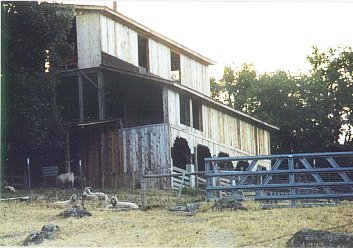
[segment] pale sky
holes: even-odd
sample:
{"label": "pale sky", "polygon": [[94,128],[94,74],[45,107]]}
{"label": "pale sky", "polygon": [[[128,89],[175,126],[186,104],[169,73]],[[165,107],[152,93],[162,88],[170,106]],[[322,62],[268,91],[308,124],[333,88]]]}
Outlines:
{"label": "pale sky", "polygon": [[[147,27],[211,59],[218,63],[209,72],[214,76],[219,77],[225,66],[234,66],[238,68],[245,63],[253,63],[256,69],[260,73],[282,70],[295,74],[300,71],[304,73],[311,67],[305,58],[312,52],[311,46],[316,45],[323,51],[330,47],[336,47],[340,45],[353,47],[353,0],[339,1],[303,1],[297,0],[280,2],[276,1],[225,1],[221,2],[211,1],[157,1],[153,2],[147,1],[136,1],[118,0],[117,4],[119,12]],[[112,1],[75,1],[75,3],[105,5],[112,8]]]}

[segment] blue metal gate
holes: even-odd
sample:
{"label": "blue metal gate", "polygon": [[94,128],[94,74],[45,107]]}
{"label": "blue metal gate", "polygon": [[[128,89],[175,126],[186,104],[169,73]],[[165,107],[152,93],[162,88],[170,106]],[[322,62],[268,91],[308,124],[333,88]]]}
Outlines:
{"label": "blue metal gate", "polygon": [[[220,197],[225,194],[231,194],[241,200],[247,198],[262,201],[289,201],[290,205],[312,201],[348,199],[353,197],[353,152],[337,152],[333,153],[316,153],[275,155],[263,156],[248,156],[217,158],[205,158],[206,168],[205,173],[207,198]],[[229,169],[230,162],[238,170]],[[222,168],[222,164],[228,164],[228,169]],[[241,167],[243,171],[238,171]]]}

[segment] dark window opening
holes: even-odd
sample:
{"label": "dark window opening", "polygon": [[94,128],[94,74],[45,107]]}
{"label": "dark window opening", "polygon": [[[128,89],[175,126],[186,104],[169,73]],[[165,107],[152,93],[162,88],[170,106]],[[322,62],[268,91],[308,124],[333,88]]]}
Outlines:
{"label": "dark window opening", "polygon": [[173,161],[173,166],[186,170],[186,164],[192,163],[191,162],[191,153],[187,140],[186,140],[183,138],[177,137],[171,149],[171,154]]}
{"label": "dark window opening", "polygon": [[[234,168],[232,162],[220,162],[222,163],[218,163],[220,169],[223,170],[229,171],[230,170],[234,170]],[[218,157],[220,158],[225,157],[229,157],[229,154],[228,153],[220,152],[219,151]]]}
{"label": "dark window opening", "polygon": [[190,109],[189,98],[187,96],[180,94],[180,123],[185,125],[190,126]]}
{"label": "dark window opening", "polygon": [[138,58],[139,66],[144,68],[148,70],[149,69],[148,64],[148,39],[140,36],[138,36]]}
{"label": "dark window opening", "polygon": [[210,158],[211,156],[211,154],[209,148],[206,146],[201,145],[197,145],[197,157],[198,167],[198,171],[205,171],[205,163],[204,159],[206,158]]}
{"label": "dark window opening", "polygon": [[248,161],[240,160],[242,161],[238,161],[235,169],[237,171],[244,171],[248,170],[249,166],[249,165]]}
{"label": "dark window opening", "polygon": [[105,97],[106,103],[106,118],[121,119],[123,127],[133,127],[163,123],[163,106],[162,87],[152,84],[148,81],[143,81],[139,79],[131,77],[125,77],[121,76],[118,81],[115,74],[107,74],[106,79],[106,87],[105,85],[106,93]]}
{"label": "dark window opening", "polygon": [[179,54],[172,52],[171,53],[171,80],[175,81],[176,82],[180,83],[181,74],[180,73],[180,54]]}
{"label": "dark window opening", "polygon": [[192,105],[193,123],[193,128],[197,129],[201,131],[202,131],[203,128],[202,123],[202,104],[199,102],[195,100],[192,100]]}

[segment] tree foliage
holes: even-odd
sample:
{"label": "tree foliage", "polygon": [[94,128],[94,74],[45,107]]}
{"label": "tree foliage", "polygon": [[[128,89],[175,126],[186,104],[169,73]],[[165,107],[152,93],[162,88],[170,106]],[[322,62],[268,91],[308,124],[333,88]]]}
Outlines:
{"label": "tree foliage", "polygon": [[[245,65],[239,70],[235,70],[229,67],[225,67],[223,78],[219,81],[213,82],[213,89],[219,89],[220,94],[226,96],[223,102],[229,106],[243,111],[260,119],[279,127],[281,130],[272,134],[272,149],[274,153],[301,152],[307,152],[349,149],[352,145],[352,126],[353,92],[352,88],[353,82],[353,53],[351,48],[337,49],[332,49],[321,54],[315,46],[313,52],[308,59],[312,65],[311,75],[300,75],[295,77],[286,72],[278,71],[257,76],[255,68],[251,65]],[[343,145],[338,142],[340,137],[343,137]],[[217,96],[217,91],[212,93]]]}
{"label": "tree foliage", "polygon": [[7,152],[11,159],[27,156],[35,150],[40,149],[44,152],[50,148],[62,146],[63,126],[60,115],[55,103],[55,87],[59,80],[59,65],[73,52],[73,45],[68,39],[74,15],[73,9],[66,5],[31,2],[27,2],[1,2],[2,25],[1,29],[2,45],[2,84],[3,102],[2,116],[6,121],[5,125],[7,142],[3,145],[7,146]]}

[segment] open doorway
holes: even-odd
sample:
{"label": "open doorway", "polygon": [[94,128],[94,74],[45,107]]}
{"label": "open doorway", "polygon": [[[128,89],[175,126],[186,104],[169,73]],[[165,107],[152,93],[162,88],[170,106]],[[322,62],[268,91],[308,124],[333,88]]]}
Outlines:
{"label": "open doorway", "polygon": [[[220,162],[222,163],[218,163],[220,169],[223,170],[227,171],[231,170],[235,170],[234,169],[232,162]],[[220,152],[218,154],[218,158],[227,157],[229,157],[229,154],[228,153]]]}
{"label": "open doorway", "polygon": [[197,145],[197,155],[198,167],[198,171],[205,171],[205,163],[204,159],[206,158],[210,158],[211,156],[211,155],[210,151],[208,147],[203,145]]}
{"label": "open doorway", "polygon": [[174,142],[173,146],[171,149],[171,153],[173,161],[173,166],[186,170],[186,164],[190,164],[192,162],[191,159],[191,151],[187,141],[183,138],[177,137]]}

